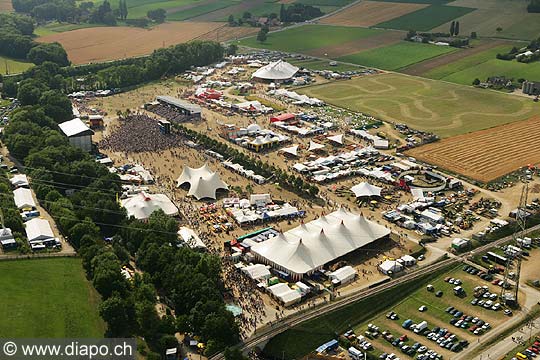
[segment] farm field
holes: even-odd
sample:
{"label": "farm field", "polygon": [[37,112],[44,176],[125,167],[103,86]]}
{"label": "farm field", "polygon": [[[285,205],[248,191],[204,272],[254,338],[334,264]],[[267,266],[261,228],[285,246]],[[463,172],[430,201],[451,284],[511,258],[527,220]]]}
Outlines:
{"label": "farm field", "polygon": [[432,29],[455,19],[473,11],[473,8],[441,5],[432,5],[391,20],[377,24],[376,27],[405,30],[407,31],[411,29],[418,31],[428,31]]}
{"label": "farm field", "polygon": [[304,25],[306,26],[297,27],[283,31],[269,33],[266,42],[261,44],[253,37],[246,39],[240,41],[240,45],[257,48],[264,48],[274,50],[280,50],[294,53],[305,52],[308,50],[312,50],[330,46],[334,46],[381,34],[381,30],[322,25]]}
{"label": "farm field", "polygon": [[301,88],[296,91],[324,100],[331,104],[352,110],[376,115],[384,120],[396,123],[405,123],[413,128],[433,132],[444,138],[529,118],[540,113],[540,105],[527,98],[437,81],[393,73],[359,77],[349,80]]}
{"label": "farm field", "polygon": [[[423,61],[406,68],[403,72],[407,74],[414,75],[425,76],[434,79],[441,79],[456,72],[469,68],[495,58],[497,53],[503,53],[509,51],[512,45],[503,45],[504,41],[491,41],[483,40],[481,44],[476,45],[472,48],[465,48],[460,51],[451,53],[447,55],[436,58]],[[471,85],[470,81],[467,85]]]}
{"label": "farm field", "polygon": [[186,7],[178,9],[178,8],[169,9],[167,16],[167,20],[178,21],[194,18],[220,9],[227,8],[238,3],[234,0],[221,0],[219,1],[204,1],[194,6]]}
{"label": "farm field", "polygon": [[20,73],[28,69],[34,65],[33,63],[18,60],[0,56],[0,74],[4,75],[7,74],[15,74]]}
{"label": "farm field", "polygon": [[440,46],[402,41],[402,42],[392,45],[373,49],[353,54],[348,55],[338,58],[338,60],[357,64],[369,67],[375,67],[387,70],[397,70],[424,60],[432,58],[459,50],[446,46],[444,47]]}
{"label": "farm field", "polygon": [[11,0],[0,0],[0,12],[4,12],[11,11],[13,10]]}
{"label": "farm field", "polygon": [[[159,25],[151,29],[145,29],[130,27],[101,27],[81,29],[42,37],[36,39],[41,42],[60,42],[66,50],[71,61],[75,64],[80,64],[117,59],[148,54],[158,48],[165,47],[193,40],[224,25],[217,23],[173,22]],[[227,31],[225,30],[220,33],[220,40],[224,41],[228,39]]]}
{"label": "farm field", "polygon": [[[410,319],[416,324],[426,320],[430,329],[434,327],[446,328],[460,339],[464,339],[470,342],[476,341],[478,337],[467,330],[452,326],[448,322],[454,317],[445,311],[450,305],[468,315],[475,316],[489,323],[494,329],[506,319],[501,310],[497,312],[480,307],[471,305],[470,302],[473,298],[473,287],[487,285],[491,291],[498,293],[500,288],[477,277],[464,272],[460,266],[429,283],[435,288],[434,292],[430,292],[423,286],[397,304],[374,318],[367,320],[362,324],[354,329],[356,334],[363,334],[369,322],[377,326],[383,331],[388,330],[393,334],[394,338],[398,338],[402,335],[407,335],[408,339],[405,343],[410,346],[418,342],[438,352],[446,358],[453,358],[454,353],[440,347],[434,342],[401,326],[405,320]],[[395,348],[387,341],[380,337],[371,341],[376,350],[376,356],[379,352],[398,353],[399,349]],[[465,298],[456,297],[453,293],[453,285],[443,281],[447,277],[457,278],[463,281],[462,286],[467,294]],[[386,312],[393,311],[398,314],[399,320],[391,320],[386,318]],[[435,292],[440,290],[443,292],[443,296],[439,298],[435,296]],[[418,312],[419,306],[426,306],[427,310],[423,312]],[[410,358],[403,354],[402,358]]]}
{"label": "farm field", "polygon": [[321,60],[317,59],[301,60],[301,61],[293,59],[287,59],[285,60],[294,65],[299,67],[303,67],[312,70],[325,70],[342,71],[346,71],[357,70],[361,68],[353,65],[344,64],[338,62],[336,66],[329,66],[330,61]]}
{"label": "farm field", "polygon": [[[460,20],[460,29],[462,34],[468,34],[473,31],[477,32],[479,36],[486,37],[497,37],[513,39],[524,39],[531,40],[537,37],[540,32],[540,14],[527,13],[526,8],[528,1],[498,0],[458,0],[448,4],[448,6],[459,6],[476,8],[478,9],[455,20]],[[450,21],[434,29],[436,31],[447,32],[450,26]],[[496,31],[500,27],[503,31]]]}
{"label": "farm field", "polygon": [[504,125],[493,128],[453,137],[434,143],[410,150],[407,154],[440,167],[482,182],[489,182],[529,164],[536,164],[540,162],[540,143],[537,141],[540,135],[540,116],[536,116],[527,120]]}
{"label": "farm field", "polygon": [[[136,0],[127,1],[128,9],[128,19],[133,19],[137,18],[146,17],[147,12],[150,10],[161,8],[168,12],[172,11],[172,12],[176,11],[173,9],[179,9],[196,5],[198,3],[209,2],[204,0]],[[110,0],[111,7],[114,9],[118,8],[119,0]],[[103,2],[102,0],[92,0],[95,4],[99,4]]]}
{"label": "farm field", "polygon": [[105,325],[100,318],[97,309],[100,300],[99,296],[85,277],[80,259],[71,258],[10,261],[1,261],[0,266],[0,272],[10,275],[0,277],[0,308],[3,315],[0,324],[0,336],[14,338],[46,337],[51,338],[71,337],[92,338],[104,337]]}
{"label": "farm field", "polygon": [[324,24],[347,26],[356,26],[369,27],[396,18],[423,8],[429,5],[425,4],[399,3],[371,1],[363,1],[353,6],[319,21],[319,23]]}

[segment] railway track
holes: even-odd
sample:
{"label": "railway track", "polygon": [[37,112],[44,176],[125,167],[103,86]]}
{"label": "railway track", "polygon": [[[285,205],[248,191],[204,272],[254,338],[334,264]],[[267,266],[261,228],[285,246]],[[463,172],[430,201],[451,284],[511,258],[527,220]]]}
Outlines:
{"label": "railway track", "polygon": [[[486,244],[459,256],[453,256],[444,260],[425,266],[374,288],[365,288],[339,299],[292,315],[271,326],[267,325],[258,330],[253,336],[239,344],[242,351],[249,350],[283,332],[306,321],[314,319],[329,312],[337,310],[367,297],[379,294],[397,285],[411,281],[422,276],[427,272],[433,272],[448,266],[455,265],[477,253],[481,253],[487,250],[513,240],[511,235]],[[209,360],[223,360],[225,355],[221,352],[209,358]],[[527,234],[540,229],[540,225],[535,226],[527,229]]]}

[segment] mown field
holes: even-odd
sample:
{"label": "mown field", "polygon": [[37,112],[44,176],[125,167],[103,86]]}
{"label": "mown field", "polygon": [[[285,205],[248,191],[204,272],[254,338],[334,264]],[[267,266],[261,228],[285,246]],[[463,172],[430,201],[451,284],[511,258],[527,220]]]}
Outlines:
{"label": "mown field", "polygon": [[[147,11],[160,8],[167,10],[169,13],[172,9],[173,13],[175,8],[182,8],[186,6],[193,6],[203,1],[204,0],[169,0],[165,1],[161,0],[127,0],[128,10],[128,18],[131,19],[146,17]],[[118,8],[119,0],[110,0],[111,6],[114,9]],[[100,0],[92,0],[96,5],[100,4],[104,1]]]}
{"label": "mown field", "polygon": [[308,25],[289,29],[288,30],[269,33],[267,40],[263,43],[258,42],[255,37],[248,38],[240,41],[240,45],[257,48],[262,48],[274,50],[280,50],[294,53],[298,53],[310,50],[348,42],[380,34],[383,30],[334,26],[316,25]]}
{"label": "mown field", "polygon": [[37,337],[60,338],[64,337],[73,338],[99,338],[104,336],[105,325],[99,316],[97,307],[100,301],[99,296],[85,277],[80,259],[70,258],[51,259],[11,261],[0,261],[0,272],[4,275],[0,277],[0,310],[2,317],[0,324],[0,336],[4,338],[32,338]]}
{"label": "mown field", "polygon": [[302,61],[297,60],[285,59],[289,62],[294,65],[312,70],[323,70],[342,71],[346,71],[359,70],[361,67],[346,64],[338,63],[334,66],[329,65],[330,61],[320,60],[316,59],[304,60],[300,60]]}
{"label": "mown field", "polygon": [[418,62],[455,51],[459,51],[455,48],[444,46],[440,46],[402,41],[400,43],[384,47],[377,48],[353,54],[348,55],[338,58],[340,61],[353,63],[369,67],[375,67],[387,70],[397,70]]}
{"label": "mown field", "polygon": [[393,73],[360,77],[349,80],[301,88],[299,92],[315,97],[340,107],[375,115],[385,120],[397,123],[405,123],[414,128],[433,132],[444,138],[466,133],[529,118],[540,113],[540,105],[526,98],[454,84]]}
{"label": "mown field", "polygon": [[473,11],[473,8],[441,5],[432,5],[427,7],[388,21],[377,24],[376,27],[404,30],[428,31],[432,29],[464,15]]}
{"label": "mown field", "polygon": [[189,19],[221,9],[226,8],[237,3],[237,1],[233,0],[222,0],[214,2],[199,5],[189,8],[183,9],[176,11],[172,10],[171,12],[167,14],[167,20],[178,21]]}
{"label": "mown field", "polygon": [[0,56],[0,74],[4,75],[7,74],[15,74],[20,73],[24,71],[33,66],[33,64],[29,62],[26,62],[5,57]]}

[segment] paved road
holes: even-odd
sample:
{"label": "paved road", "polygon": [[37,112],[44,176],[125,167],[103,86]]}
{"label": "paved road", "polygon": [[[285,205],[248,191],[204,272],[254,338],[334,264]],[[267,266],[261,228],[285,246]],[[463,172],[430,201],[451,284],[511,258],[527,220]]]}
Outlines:
{"label": "paved road", "polygon": [[[427,272],[433,272],[444,267],[464,261],[469,257],[477,253],[483,252],[491,248],[512,240],[512,236],[508,236],[482,246],[472,251],[459,256],[453,256],[443,261],[425,266],[396,279],[372,289],[360,289],[346,297],[340,298],[334,301],[299,312],[285,318],[271,326],[266,325],[259,329],[253,336],[239,344],[243,351],[249,350],[267,341],[290,328],[309,320],[314,319],[328,312],[336,310],[367,297],[375,295],[399,284],[413,280],[422,276]],[[210,360],[220,360],[224,358],[223,353],[219,353],[210,358]],[[504,326],[499,326],[498,331],[502,331],[513,323],[508,321]],[[527,230],[527,233],[538,230],[540,230],[540,224]]]}

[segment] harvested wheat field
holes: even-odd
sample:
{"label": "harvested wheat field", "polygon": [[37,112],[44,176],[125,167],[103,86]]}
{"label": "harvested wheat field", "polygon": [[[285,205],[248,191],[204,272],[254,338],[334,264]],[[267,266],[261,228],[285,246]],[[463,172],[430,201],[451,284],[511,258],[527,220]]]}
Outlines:
{"label": "harvested wheat field", "polygon": [[540,115],[526,120],[444,139],[440,141],[407,151],[407,155],[409,155],[451,171],[482,182],[489,182],[529,164],[535,164],[540,163]]}
{"label": "harvested wheat field", "polygon": [[398,3],[370,1],[363,1],[355,5],[345,9],[331,16],[321,19],[320,23],[325,24],[347,26],[356,26],[369,27],[407,14],[428,6],[428,4]]}
{"label": "harvested wheat field", "polygon": [[[60,42],[67,51],[70,60],[75,64],[81,64],[111,60],[148,54],[156,49],[190,41],[222,27],[228,28],[218,23],[176,22],[159,25],[151,29],[144,29],[132,27],[98,27],[75,30],[46,36],[38,38],[39,42]],[[220,31],[220,41],[227,40],[227,30]]]}

